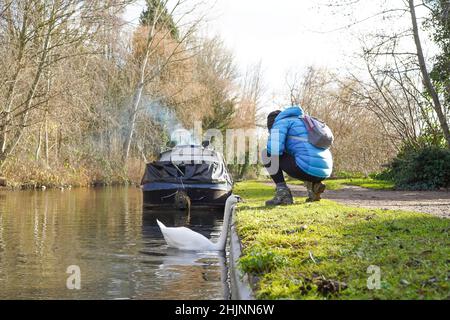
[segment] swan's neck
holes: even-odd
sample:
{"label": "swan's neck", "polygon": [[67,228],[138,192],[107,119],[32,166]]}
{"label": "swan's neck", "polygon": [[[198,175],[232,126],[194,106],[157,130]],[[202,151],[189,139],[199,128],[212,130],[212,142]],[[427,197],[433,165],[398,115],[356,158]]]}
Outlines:
{"label": "swan's neck", "polygon": [[224,250],[225,248],[227,238],[228,234],[229,224],[232,214],[233,210],[234,212],[235,204],[231,205],[227,202],[225,206],[224,213],[224,217],[222,229],[219,239],[215,246],[218,250]]}

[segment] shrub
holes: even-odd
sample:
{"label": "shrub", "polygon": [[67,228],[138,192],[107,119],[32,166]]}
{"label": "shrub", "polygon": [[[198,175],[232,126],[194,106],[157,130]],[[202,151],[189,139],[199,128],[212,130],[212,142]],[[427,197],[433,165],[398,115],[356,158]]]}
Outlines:
{"label": "shrub", "polygon": [[390,167],[389,169],[386,169],[381,172],[377,173],[373,173],[369,175],[370,178],[375,180],[392,181],[393,181],[392,171]]}
{"label": "shrub", "polygon": [[392,179],[395,183],[397,189],[412,190],[436,190],[442,188],[450,188],[450,150],[448,149],[432,146],[418,148],[406,147],[401,151],[393,161],[387,171],[381,175],[386,179]]}

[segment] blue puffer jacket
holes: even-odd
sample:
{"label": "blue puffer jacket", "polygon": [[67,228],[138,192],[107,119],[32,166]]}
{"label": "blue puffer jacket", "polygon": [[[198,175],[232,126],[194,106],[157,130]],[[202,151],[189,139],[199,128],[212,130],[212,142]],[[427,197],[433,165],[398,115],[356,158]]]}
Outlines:
{"label": "blue puffer jacket", "polygon": [[[330,150],[321,149],[314,146],[308,142],[289,138],[290,136],[299,137],[304,139],[308,137],[307,130],[303,121],[300,117],[304,115],[304,111],[298,105],[287,109],[277,116],[269,137],[267,150],[272,155],[282,155],[286,152],[295,157],[297,165],[306,173],[315,177],[322,178],[328,178],[332,175],[333,161]],[[274,134],[274,130],[278,130],[278,135]]]}

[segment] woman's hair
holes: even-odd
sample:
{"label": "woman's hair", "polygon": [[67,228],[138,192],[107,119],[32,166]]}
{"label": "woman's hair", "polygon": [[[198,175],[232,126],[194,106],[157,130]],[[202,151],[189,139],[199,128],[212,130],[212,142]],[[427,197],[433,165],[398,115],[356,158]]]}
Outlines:
{"label": "woman's hair", "polygon": [[274,124],[277,117],[281,112],[282,111],[278,110],[273,112],[272,112],[268,115],[267,120],[267,127],[269,131],[271,130]]}

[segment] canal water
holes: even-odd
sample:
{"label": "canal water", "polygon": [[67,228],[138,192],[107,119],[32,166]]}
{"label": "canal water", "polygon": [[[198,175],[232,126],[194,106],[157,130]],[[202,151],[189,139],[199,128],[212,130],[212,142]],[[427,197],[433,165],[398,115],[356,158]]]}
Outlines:
{"label": "canal water", "polygon": [[[156,212],[143,209],[141,189],[131,188],[113,188],[8,192],[0,190],[0,299],[209,299],[229,299],[227,276],[226,257],[221,253],[210,253],[182,252],[167,247],[156,223],[158,218],[168,226],[187,226],[213,240],[219,236],[223,219],[223,212],[194,211],[190,213],[165,211]],[[79,283],[81,288],[70,289]]]}

